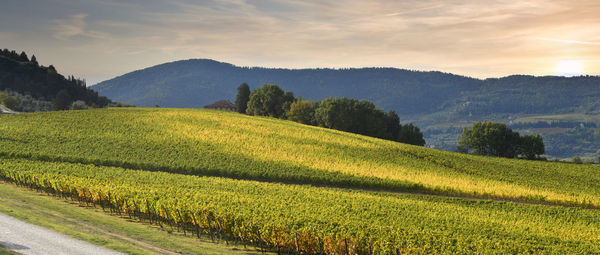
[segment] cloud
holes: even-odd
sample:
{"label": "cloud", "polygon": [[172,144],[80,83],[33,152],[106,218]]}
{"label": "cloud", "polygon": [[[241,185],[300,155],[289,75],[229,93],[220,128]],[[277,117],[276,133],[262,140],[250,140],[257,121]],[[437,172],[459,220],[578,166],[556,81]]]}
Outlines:
{"label": "cloud", "polygon": [[52,25],[50,36],[31,35],[27,41],[36,36],[43,42],[49,37],[55,39],[52,50],[68,52],[55,55],[79,54],[95,61],[94,70],[106,70],[108,77],[162,62],[188,58],[212,58],[245,66],[309,67],[340,67],[387,66],[416,69],[425,68],[459,73],[479,77],[499,76],[514,73],[541,74],[553,71],[556,59],[573,58],[598,58],[600,38],[600,6],[596,0],[580,0],[575,3],[557,0],[526,0],[520,1],[498,0],[467,1],[457,0],[408,0],[404,1],[388,0],[371,1],[353,0],[326,1],[308,0],[206,0],[202,1],[184,0],[159,1],[155,0],[85,0],[79,1],[53,0],[53,17],[40,18],[36,24],[47,23]]}
{"label": "cloud", "polygon": [[561,43],[570,44],[591,45],[600,45],[600,42],[585,41],[573,40],[558,39],[548,38],[547,38],[540,37],[535,39],[546,41]]}
{"label": "cloud", "polygon": [[83,35],[85,31],[86,23],[85,19],[89,14],[75,14],[66,19],[58,19],[54,20],[54,24],[53,28],[55,37],[62,39],[67,39],[67,38],[79,35]]}

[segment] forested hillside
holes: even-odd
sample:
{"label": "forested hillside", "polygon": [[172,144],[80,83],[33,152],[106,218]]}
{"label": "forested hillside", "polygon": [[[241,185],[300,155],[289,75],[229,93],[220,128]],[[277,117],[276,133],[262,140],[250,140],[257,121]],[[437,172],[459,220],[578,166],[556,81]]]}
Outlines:
{"label": "forested hillside", "polygon": [[[413,122],[425,131],[427,144],[452,151],[455,147],[461,128],[477,121],[491,120],[509,123],[517,119],[534,116],[576,113],[590,115],[600,115],[600,77],[593,76],[571,77],[539,77],[519,75],[484,80],[440,72],[428,72],[389,68],[331,69],[281,69],[240,67],[225,63],[203,59],[194,59],[163,64],[129,73],[91,87],[102,95],[121,101],[141,106],[188,107],[199,108],[220,99],[234,100],[237,86],[246,81],[253,89],[267,83],[279,85],[282,89],[293,91],[295,95],[312,100],[321,100],[327,97],[347,97],[368,100],[387,111],[394,110],[402,120]],[[600,148],[600,143],[594,143],[596,130],[587,128],[585,132],[574,130],[563,130],[574,133],[568,136],[553,129],[540,132],[547,143],[547,153],[552,156],[567,157],[578,155],[595,156]],[[571,150],[563,148],[575,146],[579,149]]]}
{"label": "forested hillside", "polygon": [[[477,89],[477,80],[466,77],[438,72],[421,72],[389,68],[339,69],[303,69],[299,70],[239,67],[211,60],[198,59],[168,63],[137,71],[98,84],[92,87],[101,94],[117,100],[141,106],[152,106],[156,104],[167,107],[189,107],[200,108],[219,99],[234,99],[237,86],[244,82],[248,83],[254,89],[266,83],[279,85],[282,89],[293,91],[297,95],[313,100],[319,100],[329,97],[345,97],[369,100],[386,109],[394,109],[400,114],[417,114],[434,112],[449,97],[458,97],[462,91]],[[437,90],[436,94],[429,93]],[[428,100],[421,100],[427,96]]]}
{"label": "forested hillside", "polygon": [[[4,50],[0,50],[0,91],[4,91],[18,98],[27,98],[27,100],[37,102],[41,101],[48,102],[54,100],[59,92],[63,90],[63,94],[68,96],[68,103],[80,100],[89,106],[102,107],[107,106],[111,101],[107,98],[103,96],[99,96],[97,92],[88,88],[84,80],[73,77],[65,77],[57,72],[54,66],[51,65],[47,67],[39,65],[35,56],[29,58],[25,52],[19,54],[15,51]],[[42,111],[48,107],[42,107]]]}

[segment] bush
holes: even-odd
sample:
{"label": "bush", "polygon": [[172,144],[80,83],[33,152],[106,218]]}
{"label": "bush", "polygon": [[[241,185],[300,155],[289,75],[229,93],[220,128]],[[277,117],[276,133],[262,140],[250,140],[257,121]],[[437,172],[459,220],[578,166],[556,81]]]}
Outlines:
{"label": "bush", "polygon": [[6,107],[12,110],[17,110],[19,106],[19,102],[13,97],[9,95],[4,93],[0,93],[0,103]]}
{"label": "bush", "polygon": [[6,94],[14,98],[18,102],[17,106],[11,109],[16,111],[23,112],[31,112],[48,111],[52,110],[52,102],[40,99],[36,99],[29,95],[23,95],[16,92],[10,91],[7,90],[0,94]]}
{"label": "bush", "polygon": [[78,100],[74,102],[73,103],[71,107],[72,110],[83,110],[88,109],[88,105],[83,101],[82,100]]}

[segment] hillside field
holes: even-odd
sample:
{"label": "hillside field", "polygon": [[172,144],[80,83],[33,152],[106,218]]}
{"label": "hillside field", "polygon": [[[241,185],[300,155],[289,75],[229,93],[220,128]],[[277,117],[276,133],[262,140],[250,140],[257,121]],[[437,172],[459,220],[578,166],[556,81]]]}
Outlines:
{"label": "hillside field", "polygon": [[[207,59],[191,59],[166,63],[131,72],[97,84],[90,87],[102,95],[117,101],[148,107],[154,106],[184,108],[201,108],[218,100],[235,100],[237,86],[246,82],[253,90],[264,84],[276,84],[285,90],[305,99],[317,101],[330,97],[346,97],[370,101],[386,111],[393,110],[399,115],[403,123],[412,122],[424,132],[428,147],[454,151],[462,128],[478,121],[493,121],[509,123],[516,119],[534,116],[563,115],[600,115],[600,76],[586,76],[570,77],[515,75],[498,78],[479,79],[448,73],[433,71],[420,71],[392,68],[294,69],[243,67]],[[545,141],[546,153],[550,158],[593,157],[600,155],[600,129],[586,126],[580,129],[573,129],[557,134],[551,132],[518,130],[523,133],[540,133]],[[456,128],[439,128],[448,125]]]}
{"label": "hillside field", "polygon": [[408,145],[275,119],[208,110],[148,108],[110,108],[93,110],[38,113],[0,116],[0,175],[3,179],[61,194],[73,195],[85,201],[112,206],[124,212],[162,218],[192,228],[210,229],[218,222],[220,233],[274,248],[333,254],[388,254],[396,251],[407,253],[600,253],[600,167],[595,166],[474,156]]}

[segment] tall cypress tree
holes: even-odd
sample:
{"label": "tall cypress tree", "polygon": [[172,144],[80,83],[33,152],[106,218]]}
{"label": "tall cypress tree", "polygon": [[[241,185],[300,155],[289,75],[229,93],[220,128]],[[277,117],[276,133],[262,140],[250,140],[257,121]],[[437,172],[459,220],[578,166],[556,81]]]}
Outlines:
{"label": "tall cypress tree", "polygon": [[32,55],[30,62],[34,63],[37,67],[38,64],[37,59],[35,56],[36,55]]}
{"label": "tall cypress tree", "polygon": [[247,105],[249,100],[250,92],[249,86],[245,83],[243,83],[237,88],[238,92],[237,94],[235,103],[237,112],[242,113],[246,113]]}

